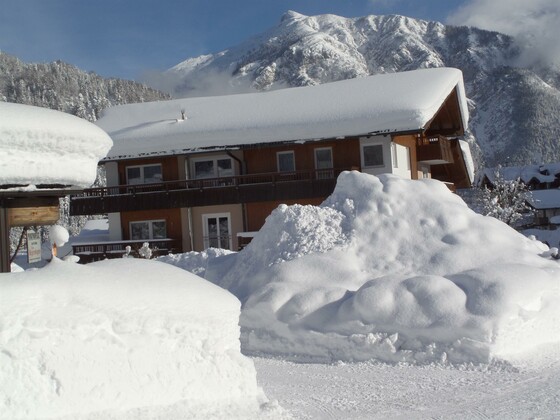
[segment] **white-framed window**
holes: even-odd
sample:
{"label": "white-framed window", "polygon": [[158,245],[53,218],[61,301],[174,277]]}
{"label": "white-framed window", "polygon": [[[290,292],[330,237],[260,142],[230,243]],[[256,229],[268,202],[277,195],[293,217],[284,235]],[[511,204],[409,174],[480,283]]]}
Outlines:
{"label": "white-framed window", "polygon": [[277,152],[277,164],[278,172],[295,172],[295,156],[294,151],[283,151],[281,152]]}
{"label": "white-framed window", "polygon": [[317,171],[317,178],[321,179],[332,178],[334,174],[332,170],[333,164],[332,147],[325,147],[323,148],[314,148],[315,167]]}
{"label": "white-framed window", "polygon": [[167,238],[166,221],[162,219],[163,220],[155,220],[137,221],[129,222],[130,235],[130,239],[134,240],[157,239],[163,239]]}
{"label": "white-framed window", "polygon": [[363,144],[362,147],[362,151],[363,167],[367,168],[376,167],[380,167],[384,166],[383,148],[383,144]]}
{"label": "white-framed window", "polygon": [[222,156],[217,156],[191,159],[191,174],[193,179],[217,178],[234,176],[235,174],[233,159],[228,156],[220,155]]}
{"label": "white-framed window", "polygon": [[232,249],[231,218],[230,213],[219,213],[215,214],[206,214],[202,215],[204,247],[207,248],[214,247],[212,248]]}
{"label": "white-framed window", "polygon": [[151,164],[149,165],[144,165],[126,166],[126,172],[127,184],[131,185],[144,184],[155,183],[159,183],[163,181],[162,172],[162,164]]}

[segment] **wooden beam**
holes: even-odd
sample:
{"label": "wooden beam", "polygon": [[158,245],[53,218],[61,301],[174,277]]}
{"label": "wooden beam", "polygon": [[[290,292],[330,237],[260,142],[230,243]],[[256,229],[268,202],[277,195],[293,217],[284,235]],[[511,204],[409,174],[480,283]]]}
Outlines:
{"label": "wooden beam", "polygon": [[0,205],[0,272],[5,273],[11,272],[10,263],[10,239],[9,241],[10,227],[8,221],[8,212],[6,208]]}

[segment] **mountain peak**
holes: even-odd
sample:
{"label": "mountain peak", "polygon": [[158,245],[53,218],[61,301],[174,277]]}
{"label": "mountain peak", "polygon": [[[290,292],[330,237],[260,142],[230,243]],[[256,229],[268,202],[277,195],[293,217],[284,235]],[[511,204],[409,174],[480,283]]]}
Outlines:
{"label": "mountain peak", "polygon": [[281,18],[281,22],[301,20],[307,18],[307,16],[292,10],[289,10],[283,14]]}

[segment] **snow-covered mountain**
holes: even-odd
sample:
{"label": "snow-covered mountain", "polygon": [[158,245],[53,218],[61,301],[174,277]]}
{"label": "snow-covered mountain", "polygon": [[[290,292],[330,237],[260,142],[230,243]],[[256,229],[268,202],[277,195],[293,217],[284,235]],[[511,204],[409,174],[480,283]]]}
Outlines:
{"label": "snow-covered mountain", "polygon": [[471,128],[482,151],[479,162],[483,159],[486,165],[506,164],[511,165],[560,161],[560,70],[551,68],[522,67],[517,65],[522,53],[512,37],[471,27],[458,27],[400,16],[369,16],[358,18],[346,18],[333,15],[306,16],[288,11],[277,26],[230,49],[214,54],[191,58],[168,70],[164,78],[168,84],[171,78],[174,96],[198,96],[311,85],[379,73],[403,71],[421,68],[447,66],[459,68],[463,71],[471,108]]}
{"label": "snow-covered mountain", "polygon": [[169,95],[163,93],[136,82],[120,79],[106,79],[94,73],[81,70],[74,66],[60,61],[49,63],[25,63],[13,56],[0,52],[0,101],[33,105],[63,111],[91,121],[97,120],[101,111],[108,106],[121,104],[169,99]]}

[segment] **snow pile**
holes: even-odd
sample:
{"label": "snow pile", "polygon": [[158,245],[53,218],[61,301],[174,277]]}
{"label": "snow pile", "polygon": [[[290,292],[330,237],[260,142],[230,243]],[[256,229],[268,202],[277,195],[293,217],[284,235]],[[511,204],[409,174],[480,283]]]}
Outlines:
{"label": "snow pile", "polygon": [[112,145],[112,141],[104,131],[88,121],[58,111],[25,105],[0,102],[0,185],[19,185],[56,184],[89,187],[95,180],[98,161],[104,157]]}
{"label": "snow pile", "polygon": [[157,262],[137,259],[109,260],[84,266],[55,260],[43,269],[0,275],[0,419],[90,416],[94,418],[255,418],[261,411],[260,404],[267,401],[256,383],[256,373],[252,362],[240,353],[238,318],[240,310],[240,302],[228,292],[185,271]]}
{"label": "snow pile", "polygon": [[194,251],[181,254],[171,254],[158,257],[156,260],[179,267],[192,273],[204,278],[208,261],[218,257],[222,257],[233,254],[233,251],[217,248],[210,248],[202,252],[196,252]]}
{"label": "snow pile", "polygon": [[206,278],[232,291],[242,300],[242,344],[248,352],[291,355],[319,360],[361,360],[372,359],[428,363],[436,361],[467,362],[487,362],[491,357],[504,358],[546,342],[560,342],[560,265],[547,254],[545,245],[527,238],[495,219],[474,213],[441,183],[433,180],[410,181],[390,175],[378,177],[348,171],[340,176],[334,194],[320,206],[282,206],[273,212],[251,244],[232,259],[217,258],[207,261]]}
{"label": "snow pile", "polygon": [[69,238],[69,233],[67,229],[62,226],[58,225],[53,225],[48,228],[49,240],[51,245],[55,245],[58,247],[62,246],[68,242]]}

